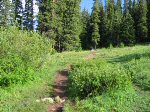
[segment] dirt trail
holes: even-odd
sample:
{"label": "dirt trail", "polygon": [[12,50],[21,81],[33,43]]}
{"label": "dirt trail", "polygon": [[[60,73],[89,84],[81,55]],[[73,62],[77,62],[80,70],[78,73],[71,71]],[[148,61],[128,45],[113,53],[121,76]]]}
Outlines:
{"label": "dirt trail", "polygon": [[[67,99],[67,95],[66,91],[68,82],[68,73],[69,69],[68,69],[61,71],[57,74],[55,80],[53,88],[54,86],[54,97],[59,96],[61,100],[66,100]],[[49,107],[49,108],[48,112],[62,112],[63,111],[64,101],[63,103],[51,104]]]}
{"label": "dirt trail", "polygon": [[[71,70],[71,66],[70,64],[67,68],[67,69],[64,70],[59,72],[58,73],[56,76],[54,84],[53,88],[54,86],[54,97],[59,96],[60,98],[61,99],[66,101],[67,99],[67,94],[66,89],[67,91],[68,80],[69,70]],[[61,103],[55,103],[50,105],[49,108],[48,112],[62,112],[63,110],[64,104],[65,102]],[[85,60],[91,60],[95,58],[96,54],[95,52],[91,52],[88,56],[85,57]]]}

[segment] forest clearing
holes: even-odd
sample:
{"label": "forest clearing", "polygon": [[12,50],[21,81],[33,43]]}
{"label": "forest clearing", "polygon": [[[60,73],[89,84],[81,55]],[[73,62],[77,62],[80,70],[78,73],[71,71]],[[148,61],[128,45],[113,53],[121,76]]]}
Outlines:
{"label": "forest clearing", "polygon": [[0,0],[0,112],[150,112],[150,0]]}
{"label": "forest clearing", "polygon": [[[133,47],[115,48],[102,49],[94,51],[95,55],[94,59],[88,60],[87,59],[91,53],[91,51],[72,52],[56,53],[52,55],[48,54],[43,60],[41,67],[41,69],[33,74],[35,80],[28,81],[28,83],[22,84],[13,85],[9,87],[0,89],[0,107],[0,111],[5,112],[45,112],[51,109],[55,110],[49,112],[56,112],[55,109],[58,109],[57,106],[64,110],[66,112],[83,112],[87,111],[98,112],[117,111],[122,112],[133,111],[140,112],[145,111],[145,112],[150,110],[149,106],[150,96],[149,85],[150,63],[150,46],[148,45],[142,46],[138,45]],[[67,87],[65,87],[65,93],[57,93],[58,91],[60,92],[64,91],[54,90],[57,82],[57,76],[59,72],[65,70],[69,70],[63,72],[67,72],[68,82]],[[55,102],[54,105],[57,105],[56,108],[51,106],[52,104],[48,102],[36,102],[37,99],[48,98],[53,98],[58,96],[65,100],[63,106],[60,104]],[[58,82],[63,79],[63,77],[59,77]],[[58,86],[64,86],[63,84]]]}

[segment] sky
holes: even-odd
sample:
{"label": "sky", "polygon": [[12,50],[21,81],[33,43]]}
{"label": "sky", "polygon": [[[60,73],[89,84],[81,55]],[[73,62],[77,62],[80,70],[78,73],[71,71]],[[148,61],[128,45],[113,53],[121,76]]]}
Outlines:
{"label": "sky", "polygon": [[[91,13],[94,1],[93,3],[93,0],[81,0],[81,5],[80,3],[81,9],[82,11],[84,8],[89,9],[87,10]],[[34,10],[35,13],[34,14],[36,15],[38,11],[38,7],[39,6],[35,5],[36,4],[36,0],[33,0],[34,4]],[[21,0],[23,1],[23,7],[25,7],[25,0]]]}
{"label": "sky", "polygon": [[[81,4],[80,7],[81,5],[81,10],[83,10],[85,8],[86,9],[91,13],[92,12],[92,8],[93,6],[94,0],[81,0]],[[102,3],[105,4],[105,0],[102,0]]]}
{"label": "sky", "polygon": [[93,0],[82,0],[81,3],[80,7],[81,5],[81,10],[85,9],[83,8],[87,9],[89,9],[87,10],[91,13],[94,1],[93,3]]}
{"label": "sky", "polygon": [[[91,13],[94,1],[92,0],[81,0],[81,5],[80,3],[81,9],[82,10],[85,8],[86,9]],[[36,0],[33,0],[34,4],[34,11],[35,13],[34,14],[36,15],[38,11],[38,6],[36,4],[35,6]],[[25,6],[25,0],[21,0],[23,1],[23,6]],[[104,1],[105,0],[103,0],[103,1]]]}

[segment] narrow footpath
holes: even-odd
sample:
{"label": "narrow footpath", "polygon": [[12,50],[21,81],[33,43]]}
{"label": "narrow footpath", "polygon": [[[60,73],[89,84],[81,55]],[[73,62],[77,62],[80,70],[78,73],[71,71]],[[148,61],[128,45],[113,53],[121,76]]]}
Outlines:
{"label": "narrow footpath", "polygon": [[[57,74],[55,79],[53,89],[54,87],[54,97],[59,97],[61,101],[58,103],[50,104],[49,109],[48,107],[48,112],[63,112],[63,108],[66,100],[67,100],[67,90],[68,80],[69,70],[71,70],[71,65],[69,65],[68,68],[62,71],[58,72],[58,74]],[[96,55],[96,52],[91,52],[89,55],[84,58],[87,62],[88,61],[94,59]]]}
{"label": "narrow footpath", "polygon": [[65,70],[58,72],[58,75],[57,73],[56,77],[53,88],[54,88],[54,96],[57,97],[57,96],[60,97],[60,98],[63,102],[60,101],[59,103],[51,104],[49,107],[49,112],[62,112],[63,110],[64,104],[67,99],[67,94],[66,89],[67,91],[68,77],[68,71],[70,70],[66,69]]}

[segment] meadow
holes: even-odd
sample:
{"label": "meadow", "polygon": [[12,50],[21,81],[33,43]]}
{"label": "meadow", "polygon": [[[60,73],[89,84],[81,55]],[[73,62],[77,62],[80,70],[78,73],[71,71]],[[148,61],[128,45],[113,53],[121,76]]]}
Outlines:
{"label": "meadow", "polygon": [[84,62],[73,65],[73,69],[70,73],[69,80],[69,87],[68,94],[70,95],[70,99],[75,103],[74,106],[70,105],[69,102],[66,104],[65,109],[66,112],[101,112],[139,112],[146,112],[150,110],[150,73],[150,46],[148,45],[146,46],[139,46],[119,48],[101,49],[96,51],[96,56],[94,60]]}
{"label": "meadow", "polygon": [[85,51],[56,53],[52,48],[52,44],[47,39],[43,39],[41,36],[36,33],[32,32],[20,31],[14,28],[10,28],[9,30],[5,29],[0,29],[0,42],[1,46],[0,51],[1,55],[0,56],[1,60],[0,61],[0,112],[46,112],[48,109],[49,103],[37,103],[36,99],[53,96],[53,85],[55,77],[58,71],[66,68],[72,64],[72,68],[69,72],[68,83],[68,99],[65,104],[64,111],[67,112],[136,112],[146,112],[150,110],[150,52],[150,45],[139,45],[131,47],[113,48],[114,47],[98,49],[95,52],[94,58],[89,60],[85,59],[91,54],[91,51]]}

